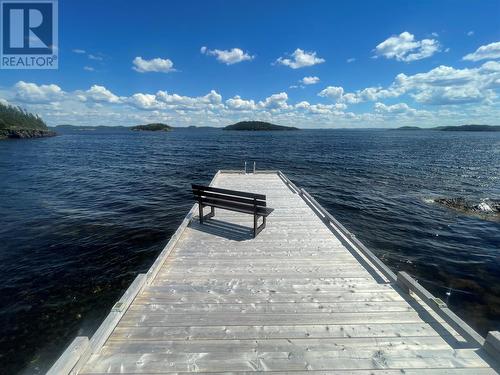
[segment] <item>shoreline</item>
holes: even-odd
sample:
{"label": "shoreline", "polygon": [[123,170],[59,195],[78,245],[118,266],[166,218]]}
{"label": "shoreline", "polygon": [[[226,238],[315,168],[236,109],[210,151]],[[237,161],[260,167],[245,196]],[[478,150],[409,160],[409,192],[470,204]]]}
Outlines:
{"label": "shoreline", "polygon": [[22,139],[39,138],[52,137],[57,135],[57,133],[53,131],[49,130],[31,129],[2,129],[0,132],[0,140],[11,139]]}

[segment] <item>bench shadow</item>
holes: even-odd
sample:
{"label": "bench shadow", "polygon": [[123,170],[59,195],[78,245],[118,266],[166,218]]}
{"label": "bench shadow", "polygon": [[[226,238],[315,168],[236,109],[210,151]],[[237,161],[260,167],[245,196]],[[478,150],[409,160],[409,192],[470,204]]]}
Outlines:
{"label": "bench shadow", "polygon": [[244,241],[248,240],[253,239],[253,228],[248,227],[223,221],[214,218],[204,219],[203,225],[199,223],[198,216],[192,218],[193,219],[189,225],[189,227],[195,230],[231,240],[236,241]]}

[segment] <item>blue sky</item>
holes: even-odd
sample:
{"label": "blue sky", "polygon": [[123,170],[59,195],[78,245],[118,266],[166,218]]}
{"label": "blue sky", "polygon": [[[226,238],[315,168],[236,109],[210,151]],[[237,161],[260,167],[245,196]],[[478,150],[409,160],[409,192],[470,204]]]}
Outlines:
{"label": "blue sky", "polygon": [[51,125],[66,123],[92,125],[130,125],[160,120],[176,126],[199,125],[223,126],[238,120],[257,119],[304,127],[390,127],[402,125],[432,126],[445,124],[496,123],[500,113],[500,1],[297,1],[152,1],[130,2],[109,0],[77,2],[61,0],[59,4],[59,70],[0,70],[0,99],[38,113]]}

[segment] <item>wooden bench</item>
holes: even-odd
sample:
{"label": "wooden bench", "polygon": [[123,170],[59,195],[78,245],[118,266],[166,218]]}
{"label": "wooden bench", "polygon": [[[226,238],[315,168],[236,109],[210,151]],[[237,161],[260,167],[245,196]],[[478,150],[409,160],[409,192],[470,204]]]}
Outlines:
{"label": "wooden bench", "polygon": [[[199,206],[199,220],[202,225],[204,220],[215,216],[215,208],[250,214],[254,216],[254,225],[253,232],[254,238],[265,228],[266,222],[266,217],[274,210],[266,206],[266,195],[217,188],[192,184],[192,189]],[[211,207],[211,212],[205,216],[203,213],[203,207]],[[258,218],[262,216],[262,224],[258,225]]]}

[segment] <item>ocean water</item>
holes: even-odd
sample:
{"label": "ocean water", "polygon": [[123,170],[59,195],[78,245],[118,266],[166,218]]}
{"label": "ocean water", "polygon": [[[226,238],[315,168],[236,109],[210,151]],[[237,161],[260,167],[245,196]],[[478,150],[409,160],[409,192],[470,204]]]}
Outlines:
{"label": "ocean water", "polygon": [[0,373],[42,374],[76,335],[91,335],[136,275],[147,270],[192,205],[190,186],[191,182],[208,183],[217,169],[242,169],[245,159],[250,167],[255,160],[258,169],[281,169],[298,185],[305,188],[323,205],[394,270],[406,270],[481,333],[500,328],[500,222],[494,218],[464,215],[433,203],[434,198],[463,197],[475,202],[500,198],[500,133],[362,130],[307,130],[296,132],[227,132],[219,130],[177,130],[167,133],[109,131],[75,131],[44,139],[1,141],[0,149]]}

